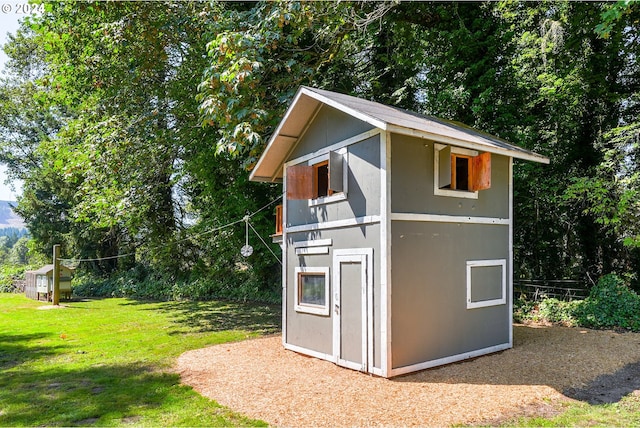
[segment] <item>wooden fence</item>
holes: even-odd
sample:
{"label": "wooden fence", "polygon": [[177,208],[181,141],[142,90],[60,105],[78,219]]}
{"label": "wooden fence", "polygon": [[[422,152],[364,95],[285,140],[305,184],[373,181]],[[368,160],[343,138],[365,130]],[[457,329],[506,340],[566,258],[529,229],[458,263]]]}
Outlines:
{"label": "wooden fence", "polygon": [[530,300],[538,301],[544,298],[554,298],[566,301],[584,299],[589,295],[589,289],[585,281],[573,280],[514,280],[514,299],[523,296]]}

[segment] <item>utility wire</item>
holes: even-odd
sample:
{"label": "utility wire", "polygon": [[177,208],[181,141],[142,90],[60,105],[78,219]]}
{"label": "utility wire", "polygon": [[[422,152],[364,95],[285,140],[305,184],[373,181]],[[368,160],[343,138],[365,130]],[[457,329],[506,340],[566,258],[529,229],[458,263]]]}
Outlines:
{"label": "utility wire", "polygon": [[274,252],[270,247],[263,239],[261,236],[249,222],[248,220],[247,223],[249,226],[255,233],[262,242],[281,265],[283,265],[282,261],[280,259]]}
{"label": "utility wire", "polygon": [[[146,250],[149,251],[159,249],[174,244],[179,243],[222,230],[242,222],[250,218],[254,216],[258,213],[272,205],[282,198],[282,194],[275,199],[256,211],[228,224],[205,231],[182,239],[174,242],[163,245],[161,245]],[[60,259],[61,262],[73,263],[88,262],[92,262],[117,259],[126,257],[135,256],[135,252],[97,258],[75,259]],[[251,227],[265,245],[282,265],[280,260],[257,232],[250,224]]]}

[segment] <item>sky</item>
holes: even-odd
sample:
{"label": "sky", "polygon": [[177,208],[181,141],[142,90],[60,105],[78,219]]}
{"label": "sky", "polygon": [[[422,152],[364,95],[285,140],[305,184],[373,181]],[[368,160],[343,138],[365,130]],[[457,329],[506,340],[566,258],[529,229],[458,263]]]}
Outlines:
{"label": "sky", "polygon": [[[29,6],[27,0],[22,1],[3,1],[0,5],[0,45],[5,45],[7,33],[15,33],[18,27],[18,23],[19,19],[25,16],[25,11]],[[0,165],[0,200],[15,200],[17,196],[21,194],[21,183],[14,183],[15,190],[12,190],[11,187],[5,184],[7,176],[5,168]],[[7,59],[6,55],[0,49],[0,74],[4,75],[4,65]]]}

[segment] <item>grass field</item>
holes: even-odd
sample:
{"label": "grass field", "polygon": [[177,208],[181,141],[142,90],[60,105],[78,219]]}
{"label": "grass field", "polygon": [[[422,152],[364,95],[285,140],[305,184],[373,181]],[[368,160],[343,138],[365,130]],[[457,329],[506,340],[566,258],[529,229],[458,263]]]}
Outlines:
{"label": "grass field", "polygon": [[[147,303],[124,299],[111,299],[63,302],[68,308],[48,310],[37,309],[46,303],[26,299],[23,295],[0,294],[0,426],[122,426],[265,426],[265,422],[248,419],[201,396],[188,387],[180,384],[179,378],[171,369],[177,357],[188,350],[280,331],[279,307],[212,302],[179,302]],[[560,414],[529,418],[505,415],[502,423],[509,426],[638,426],[640,422],[640,394],[631,394],[615,404],[594,406],[584,403],[564,404]]]}
{"label": "grass field", "polygon": [[181,385],[178,376],[170,371],[178,355],[187,350],[279,331],[279,309],[272,307],[210,302],[203,303],[193,302],[144,303],[123,299],[105,299],[63,303],[68,308],[47,310],[37,309],[46,303],[26,299],[23,295],[0,294],[0,426],[61,426],[98,425],[175,426],[266,425],[260,421],[249,420],[201,396],[188,387]]}

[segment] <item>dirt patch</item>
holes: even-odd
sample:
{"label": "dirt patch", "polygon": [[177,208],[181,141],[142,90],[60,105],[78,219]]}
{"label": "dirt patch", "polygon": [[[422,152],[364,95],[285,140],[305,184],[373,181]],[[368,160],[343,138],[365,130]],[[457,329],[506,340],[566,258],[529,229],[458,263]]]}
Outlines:
{"label": "dirt patch", "polygon": [[[516,325],[514,329],[514,348],[503,352],[391,379],[384,379],[341,368],[329,362],[303,356],[283,349],[280,336],[220,345],[185,353],[178,360],[177,369],[184,383],[191,385],[202,394],[246,415],[279,426],[344,426],[419,425],[486,424],[521,415],[554,415],[563,402],[577,399],[590,402],[588,393],[597,394],[595,385],[618,385],[622,382],[632,391],[640,388],[634,381],[639,378],[640,360],[640,334],[557,327]],[[622,397],[627,389],[611,391],[611,397]]]}
{"label": "dirt patch", "polygon": [[65,305],[43,305],[45,306],[40,306],[36,309],[40,310],[44,310],[61,309],[65,309],[69,307]]}

